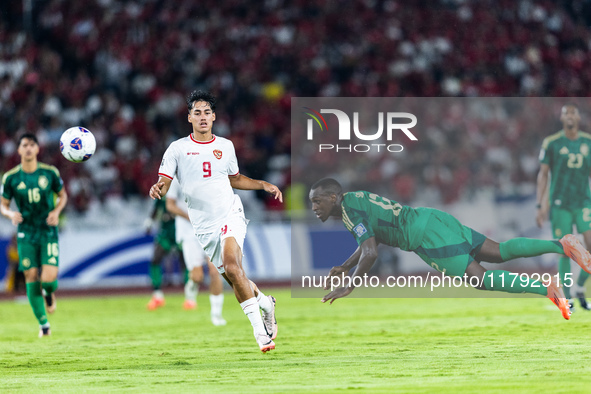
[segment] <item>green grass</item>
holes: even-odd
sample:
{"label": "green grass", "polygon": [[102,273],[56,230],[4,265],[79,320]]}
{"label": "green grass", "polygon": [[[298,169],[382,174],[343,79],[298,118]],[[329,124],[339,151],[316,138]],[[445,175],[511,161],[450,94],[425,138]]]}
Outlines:
{"label": "green grass", "polygon": [[167,296],[167,306],[152,313],[145,309],[148,296],[131,296],[80,298],[59,298],[57,313],[50,317],[53,333],[50,338],[37,339],[38,328],[27,303],[0,302],[0,392],[222,392],[394,392],[589,392],[591,385],[591,312],[578,311],[566,322],[547,299],[343,299],[326,306],[317,299],[292,299],[288,290],[268,291],[277,297],[277,313],[280,327],[276,350],[266,354],[259,353],[248,321],[231,294],[227,293],[224,313],[229,325],[219,328],[210,325],[208,295],[199,295],[200,310],[191,312],[181,310],[181,294]]}

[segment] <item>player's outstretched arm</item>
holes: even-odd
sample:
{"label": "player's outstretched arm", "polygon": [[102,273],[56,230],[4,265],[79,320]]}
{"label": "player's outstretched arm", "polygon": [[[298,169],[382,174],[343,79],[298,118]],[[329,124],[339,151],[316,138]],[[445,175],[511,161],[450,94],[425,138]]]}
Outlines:
{"label": "player's outstretched arm", "polygon": [[278,187],[268,182],[260,180],[255,180],[245,176],[241,174],[238,174],[234,176],[229,176],[230,183],[233,188],[243,190],[264,190],[269,193],[274,195],[275,199],[279,199],[280,202],[283,202],[282,193]]}
{"label": "player's outstretched arm", "polygon": [[[377,259],[377,244],[374,236],[361,243],[361,255],[359,259],[359,263],[352,277],[362,277],[367,274]],[[351,286],[338,288],[325,296],[321,301],[324,303],[330,300],[331,305],[336,299],[344,297],[350,294],[355,289],[351,282]]]}
{"label": "player's outstretched arm", "polygon": [[536,194],[537,198],[536,223],[539,228],[541,228],[548,217],[549,203],[548,192],[548,183],[550,168],[548,164],[541,164],[541,166],[537,178],[537,192]]}
{"label": "player's outstretched arm", "polygon": [[57,226],[59,223],[59,216],[62,211],[65,207],[67,203],[68,197],[64,187],[58,192],[58,201],[56,206],[53,210],[49,212],[46,222],[49,226]]}
{"label": "player's outstretched arm", "polygon": [[[361,253],[361,247],[358,247],[352,255],[341,265],[332,267],[328,275],[329,279],[334,276],[339,276],[343,274],[347,274],[350,270],[358,264]],[[324,290],[328,290],[330,288],[329,281],[327,281],[327,285],[325,286]]]}
{"label": "player's outstretched arm", "polygon": [[157,183],[156,183],[150,188],[149,195],[152,199],[161,199],[161,197],[165,196],[169,189],[172,181],[172,179],[166,177],[160,176]]}
{"label": "player's outstretched arm", "polygon": [[10,200],[7,199],[3,197],[0,197],[1,200],[0,205],[0,213],[4,216],[11,220],[11,221],[13,225],[17,225],[23,221],[23,219],[21,213],[17,211],[14,211],[10,210]]}

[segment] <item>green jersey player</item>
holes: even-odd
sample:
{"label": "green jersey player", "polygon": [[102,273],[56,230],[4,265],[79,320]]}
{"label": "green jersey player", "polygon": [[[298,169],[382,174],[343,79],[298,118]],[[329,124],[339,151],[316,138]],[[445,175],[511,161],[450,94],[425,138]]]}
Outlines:
{"label": "green jersey player", "polygon": [[[408,251],[413,251],[432,267],[447,275],[464,277],[470,284],[478,283],[477,289],[502,291],[512,293],[531,293],[546,296],[557,305],[565,319],[570,319],[570,311],[560,284],[555,280],[545,284],[533,279],[514,281],[507,280],[510,272],[501,270],[487,270],[480,265],[481,261],[500,263],[516,258],[536,256],[547,253],[565,253],[572,256],[583,268],[591,272],[591,254],[581,246],[571,234],[558,241],[550,241],[525,238],[516,238],[499,244],[476,231],[463,225],[450,214],[431,208],[412,208],[366,191],[343,193],[340,184],[333,179],[325,178],[313,185],[309,196],[314,213],[323,222],[331,216],[341,217],[345,226],[353,235],[360,247],[341,265],[331,269],[329,277],[342,275],[357,266],[352,276],[364,277],[377,259],[377,245],[381,243]],[[354,290],[353,285],[336,289],[324,297],[323,302],[335,300],[348,295]]]}
{"label": "green jersey player", "polygon": [[[163,275],[162,268],[162,263],[167,255],[176,250],[175,227],[175,221],[173,216],[166,210],[166,199],[155,200],[150,218],[146,220],[146,232],[150,233],[153,224],[156,219],[159,223],[159,230],[154,240],[154,250],[152,259],[150,263],[149,272],[152,285],[153,293],[152,297],[146,306],[150,310],[154,310],[165,305],[164,295],[161,288]],[[180,253],[179,259],[184,267],[184,262]]]}
{"label": "green jersey player", "polygon": [[[559,238],[573,231],[575,225],[578,232],[583,235],[587,249],[591,246],[591,193],[589,185],[589,176],[591,172],[591,135],[579,131],[580,114],[578,108],[574,105],[564,105],[561,112],[562,130],[544,139],[540,154],[541,165],[537,180],[537,212],[536,221],[540,228],[546,220],[549,212],[554,237]],[[581,271],[574,291],[580,302],[583,309],[587,310],[591,309],[584,296],[584,284],[589,275],[586,271]],[[559,263],[559,272],[563,281],[571,271],[569,257],[561,256]],[[571,298],[571,290],[568,286],[564,290],[566,298]],[[548,180],[550,172],[552,175],[549,188],[549,199],[546,195],[548,191]],[[572,310],[574,305],[569,301]]]}
{"label": "green jersey player", "polygon": [[[19,269],[24,272],[28,299],[40,326],[39,337],[50,335],[50,326],[45,312],[52,313],[56,310],[55,291],[58,285],[57,280],[59,262],[58,229],[59,215],[66,205],[67,197],[59,172],[55,167],[38,162],[39,145],[34,134],[24,134],[18,141],[18,152],[21,157],[21,164],[5,173],[2,179],[2,191],[0,210],[3,215],[11,220],[14,225],[18,225],[17,234],[17,245],[19,257]],[[18,211],[10,210],[10,201],[15,200]]]}

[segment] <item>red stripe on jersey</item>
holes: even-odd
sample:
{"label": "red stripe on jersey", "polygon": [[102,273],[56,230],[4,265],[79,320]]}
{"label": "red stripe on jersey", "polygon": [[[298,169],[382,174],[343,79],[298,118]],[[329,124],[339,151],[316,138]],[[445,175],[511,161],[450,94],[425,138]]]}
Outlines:
{"label": "red stripe on jersey", "polygon": [[168,178],[172,180],[173,180],[173,177],[169,176],[169,175],[162,173],[158,173],[159,176],[163,176]]}
{"label": "red stripe on jersey", "polygon": [[230,175],[228,176],[234,177],[240,174],[239,173],[238,171],[236,174]]}
{"label": "red stripe on jersey", "polygon": [[200,144],[208,144],[213,142],[214,140],[215,142],[216,137],[214,134],[213,137],[211,140],[203,142],[195,140],[192,134],[190,134],[190,139],[194,142]]}

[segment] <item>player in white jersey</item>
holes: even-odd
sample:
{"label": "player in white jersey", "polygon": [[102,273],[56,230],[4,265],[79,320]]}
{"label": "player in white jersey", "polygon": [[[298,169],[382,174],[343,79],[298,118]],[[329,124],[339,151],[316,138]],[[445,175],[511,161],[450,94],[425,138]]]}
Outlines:
{"label": "player in white jersey", "polygon": [[198,293],[199,286],[204,280],[203,266],[207,261],[210,277],[210,294],[211,316],[212,323],[217,326],[225,325],[226,321],[222,318],[223,294],[223,287],[221,278],[216,269],[204,252],[195,235],[188,214],[188,209],[178,181],[174,178],[166,197],[166,210],[175,216],[175,226],[176,242],[180,246],[189,275],[189,279],[185,285],[185,296],[184,309],[194,309],[198,306],[196,300]]}
{"label": "player in white jersey", "polygon": [[188,121],[192,126],[192,132],[189,136],[173,142],[165,153],[160,167],[158,182],[151,187],[149,195],[152,199],[160,198],[168,192],[173,178],[177,178],[188,206],[188,215],[199,242],[219,272],[233,288],[236,298],[253,326],[254,335],[261,351],[265,352],[275,348],[274,340],[277,334],[277,324],[275,318],[275,299],[271,296],[265,296],[246,275],[242,266],[242,251],[247,222],[240,198],[233,193],[233,188],[245,190],[264,190],[282,202],[282,193],[276,186],[264,181],[251,179],[239,173],[235,150],[231,141],[212,134],[212,127],[215,120],[215,97],[206,92],[194,91],[187,97]]}

